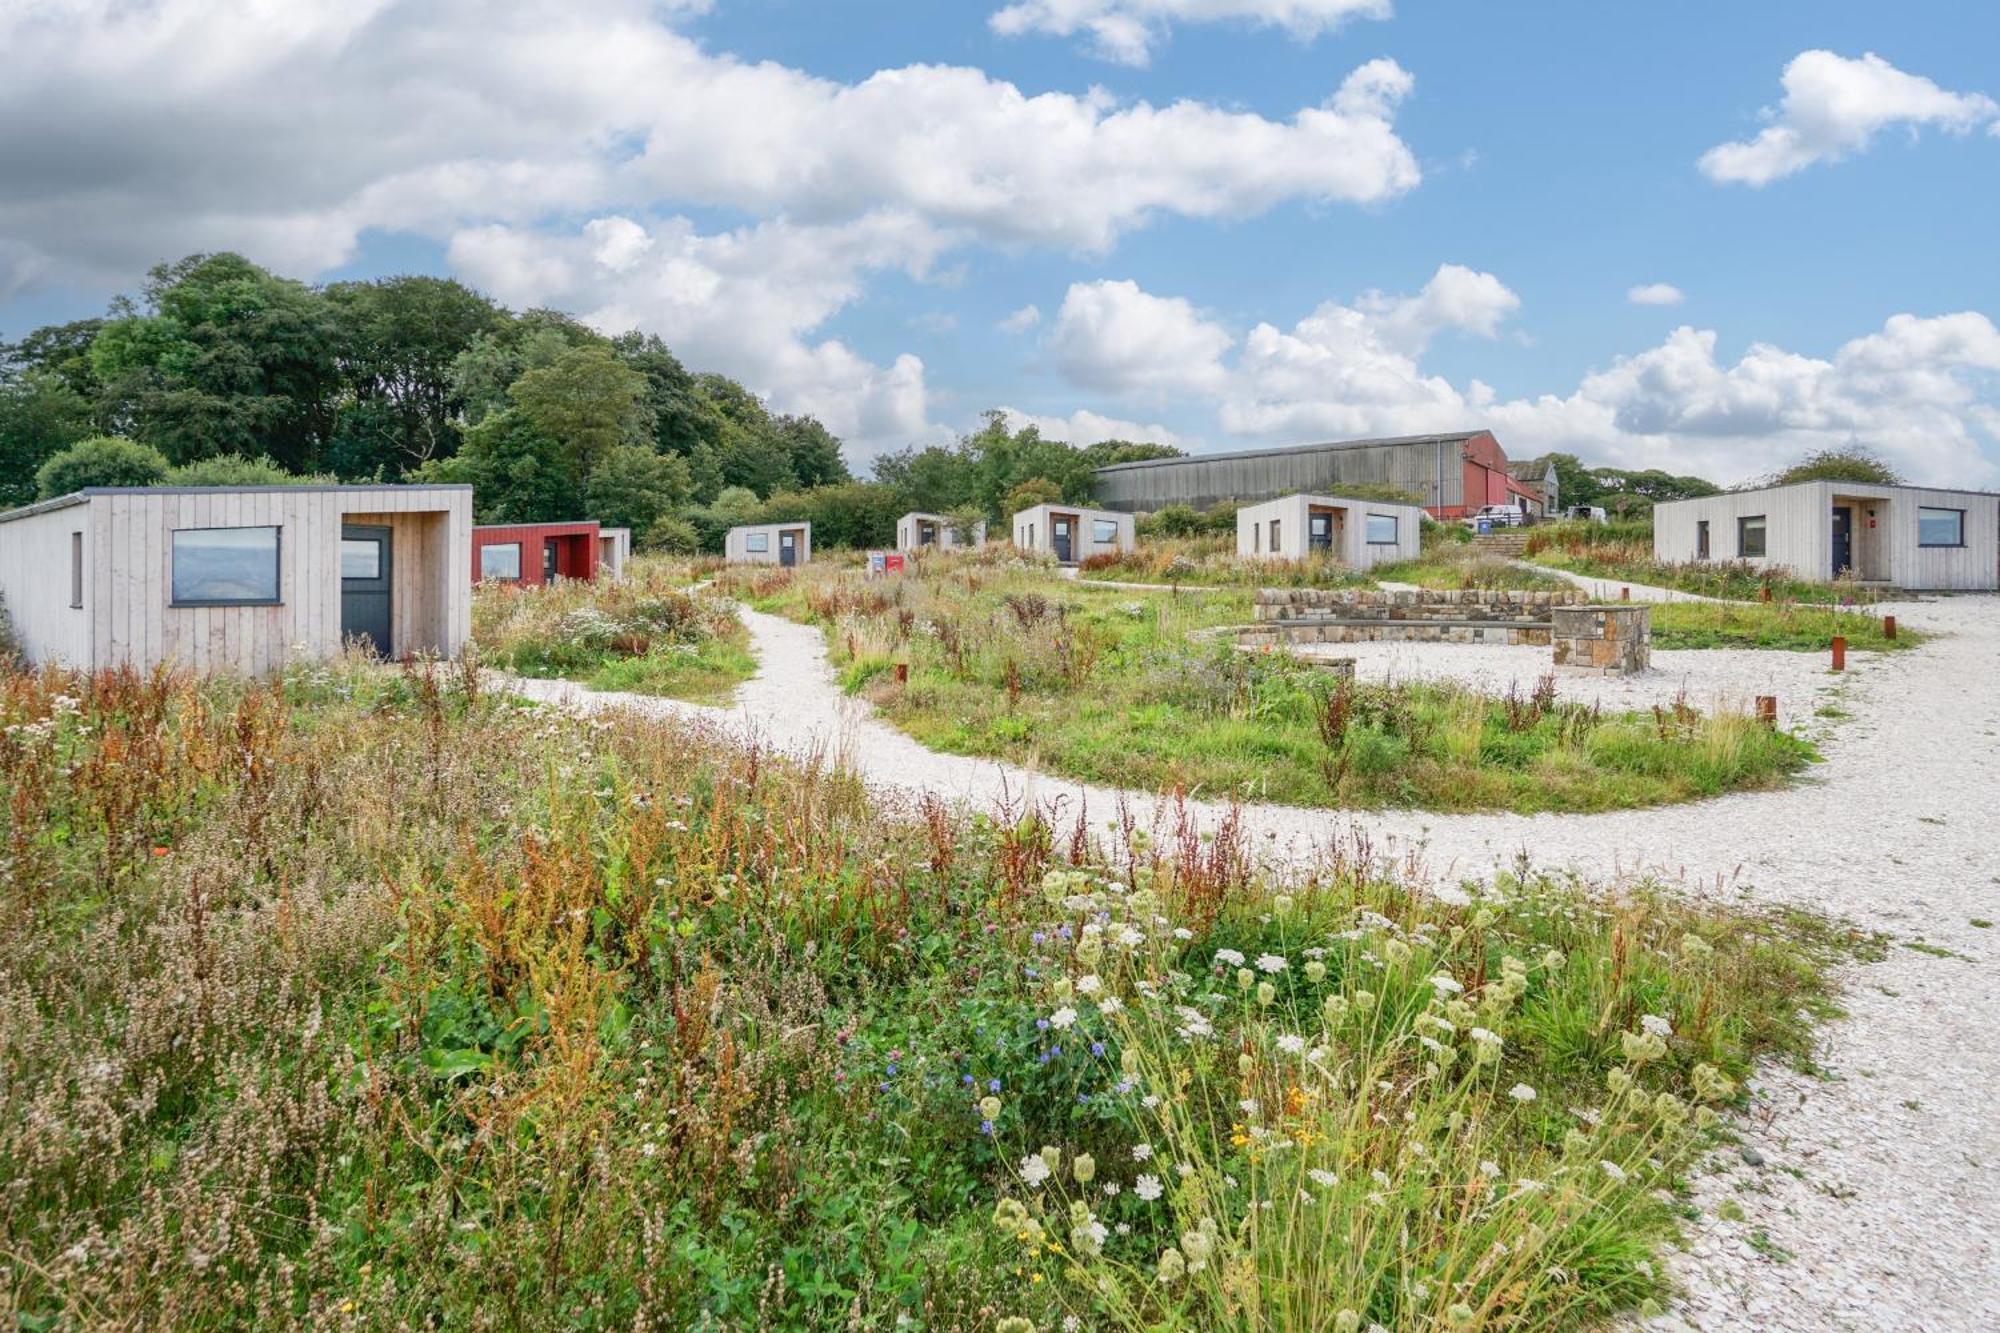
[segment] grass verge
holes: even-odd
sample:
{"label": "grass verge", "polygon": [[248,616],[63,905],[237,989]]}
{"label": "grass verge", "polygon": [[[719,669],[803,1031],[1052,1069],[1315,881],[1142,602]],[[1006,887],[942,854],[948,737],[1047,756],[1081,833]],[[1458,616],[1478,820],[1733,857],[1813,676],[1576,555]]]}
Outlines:
{"label": "grass verge", "polygon": [[1655,603],[1651,608],[1653,647],[1665,649],[1740,648],[1797,651],[1828,651],[1835,636],[1844,636],[1851,650],[1897,651],[1917,646],[1925,640],[1923,635],[1900,627],[1896,638],[1886,637],[1880,617],[1866,611],[1819,605],[1772,603],[1675,603]]}
{"label": "grass verge", "polygon": [[[1004,758],[1104,784],[1310,805],[1458,810],[1583,811],[1638,807],[1778,784],[1815,757],[1810,744],[1737,715],[1702,715],[1684,707],[1615,715],[1558,701],[1550,680],[1525,696],[1493,697],[1443,682],[1338,686],[1309,664],[1282,653],[1245,654],[1202,632],[1250,620],[1248,595],[1149,593],[1059,582],[1038,571],[964,558],[926,563],[916,575],[871,585],[849,571],[814,566],[793,576],[745,575],[740,588],[763,607],[823,626],[843,685],[870,698],[886,718],[934,749]],[[908,685],[895,684],[890,668],[908,664]]]}

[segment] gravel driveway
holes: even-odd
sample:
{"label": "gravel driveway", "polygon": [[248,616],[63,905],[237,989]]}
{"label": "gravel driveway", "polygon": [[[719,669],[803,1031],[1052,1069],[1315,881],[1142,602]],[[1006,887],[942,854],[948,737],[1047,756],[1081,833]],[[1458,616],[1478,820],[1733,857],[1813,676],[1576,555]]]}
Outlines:
{"label": "gravel driveway", "polygon": [[[1822,739],[1827,762],[1794,787],[1653,810],[1587,815],[1358,814],[1268,806],[1246,807],[1243,822],[1277,857],[1300,856],[1355,834],[1440,876],[1480,875],[1522,857],[1606,879],[1649,872],[1704,894],[1806,904],[1897,935],[1887,960],[1850,974],[1849,1019],[1827,1029],[1823,1079],[1767,1070],[1743,1135],[1748,1153],[1730,1152],[1695,1183],[1702,1216],[1674,1267],[1688,1294],[1661,1325],[1717,1329],[1996,1329],[2000,1324],[2000,972],[1995,962],[2000,916],[2000,598],[1981,595],[1890,607],[1905,624],[1940,636],[1918,649],[1890,656],[1855,652],[1844,678],[1819,677],[1816,654],[1672,654],[1724,663],[1686,668],[1693,674],[1769,678],[1790,710],[1834,702],[1851,715]],[[597,695],[560,681],[510,681],[521,694],[569,705],[705,718],[793,753],[835,754],[882,789],[935,793],[986,808],[1004,798],[1087,804],[1094,817],[1108,817],[1122,795],[978,759],[932,753],[837,692],[817,630],[746,611],[761,668],[726,711],[631,695]],[[1164,816],[1159,802],[1133,792],[1128,802],[1141,820]],[[1212,826],[1225,808],[1195,804],[1191,815]],[[1725,1199],[1741,1209],[1740,1221],[1715,1217]]]}

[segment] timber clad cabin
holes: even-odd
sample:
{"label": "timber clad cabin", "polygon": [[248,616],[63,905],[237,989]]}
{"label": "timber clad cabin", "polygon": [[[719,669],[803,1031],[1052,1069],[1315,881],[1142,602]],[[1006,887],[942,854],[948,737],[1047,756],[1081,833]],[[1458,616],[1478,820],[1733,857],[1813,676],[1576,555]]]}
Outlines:
{"label": "timber clad cabin", "polygon": [[613,528],[599,528],[599,571],[606,577],[614,581],[623,579],[632,551],[631,531],[627,528],[617,527]]}
{"label": "timber clad cabin", "polygon": [[1017,513],[1012,517],[1013,544],[1022,550],[1052,553],[1060,564],[1073,565],[1098,555],[1117,554],[1132,551],[1136,544],[1136,522],[1133,515],[1066,504],[1043,504]]}
{"label": "timber clad cabin", "polygon": [[1859,583],[1913,590],[1993,590],[2000,587],[2000,494],[1833,481],[1811,481],[1656,504],[1653,510],[1655,558],[1670,563],[1744,563],[1762,569],[1784,569],[1801,578],[1826,581],[1845,576]]}
{"label": "timber clad cabin", "polygon": [[0,514],[0,594],[29,661],[87,670],[174,665],[201,671],[264,676],[295,660],[331,659],[351,640],[391,659],[422,653],[455,658],[470,638],[471,487],[466,486],[304,485],[299,486],[94,488]]}
{"label": "timber clad cabin", "polygon": [[961,541],[951,519],[943,515],[913,511],[898,519],[896,531],[896,549],[905,552],[915,552],[927,549],[948,550],[983,547],[986,539],[986,523],[982,519],[976,523],[968,541]]}
{"label": "timber clad cabin", "polygon": [[552,584],[557,578],[591,581],[596,577],[601,556],[601,529],[595,521],[475,526],[472,532],[471,574],[474,583],[497,581],[534,585]]}
{"label": "timber clad cabin", "polygon": [[1516,476],[1503,449],[1490,430],[1366,439],[1118,463],[1097,469],[1092,473],[1092,497],[1103,509],[1148,514],[1177,503],[1203,511],[1221,504],[1253,504],[1298,493],[1339,495],[1343,489],[1392,487],[1414,498],[1435,518],[1464,517],[1487,505],[1504,505],[1532,513],[1544,512],[1550,501],[1546,480],[1526,481]]}
{"label": "timber clad cabin", "polygon": [[725,538],[725,558],[728,563],[749,564],[771,564],[790,567],[807,563],[811,555],[811,523],[783,523],[739,526],[729,529]]}
{"label": "timber clad cabin", "polygon": [[1298,494],[1245,507],[1237,512],[1237,554],[1243,558],[1300,560],[1315,557],[1331,558],[1356,571],[1382,564],[1420,556],[1422,509],[1418,506],[1327,495]]}

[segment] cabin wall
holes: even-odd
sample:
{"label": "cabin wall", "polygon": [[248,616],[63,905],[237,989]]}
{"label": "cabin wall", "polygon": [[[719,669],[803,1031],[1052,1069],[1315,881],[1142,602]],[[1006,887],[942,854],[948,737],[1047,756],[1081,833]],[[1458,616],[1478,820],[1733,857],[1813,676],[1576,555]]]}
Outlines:
{"label": "cabin wall", "polygon": [[[100,594],[93,582],[98,571],[93,545],[93,509],[88,501],[0,523],[0,592],[15,634],[29,662],[38,665],[53,664],[88,670],[95,666],[90,617]],[[81,532],[84,539],[84,606],[72,607],[72,568],[73,534]]]}

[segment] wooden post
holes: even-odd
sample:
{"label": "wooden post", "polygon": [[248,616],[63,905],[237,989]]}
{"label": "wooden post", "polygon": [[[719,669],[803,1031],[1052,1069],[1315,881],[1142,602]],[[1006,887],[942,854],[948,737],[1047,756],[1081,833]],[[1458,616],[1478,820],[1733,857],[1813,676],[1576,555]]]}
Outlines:
{"label": "wooden post", "polygon": [[1777,719],[1777,697],[1769,695],[1756,696],[1756,716],[1758,721],[1768,728],[1775,728]]}
{"label": "wooden post", "polygon": [[1832,654],[1832,670],[1836,672],[1844,671],[1847,642],[1844,636],[1835,635],[1832,640],[1831,646]]}
{"label": "wooden post", "polygon": [[1770,587],[1767,583],[1760,588],[1760,601],[1767,603],[1772,602],[1772,595]]}
{"label": "wooden post", "polygon": [[1629,586],[1621,586],[1620,597],[1620,601],[1630,601],[1630,590]]}
{"label": "wooden post", "polygon": [[1897,623],[1895,615],[1885,615],[1882,619],[1882,629],[1885,639],[1894,640],[1897,636]]}
{"label": "wooden post", "polygon": [[897,684],[902,685],[907,685],[909,669],[908,662],[899,662],[894,663],[894,677]]}

